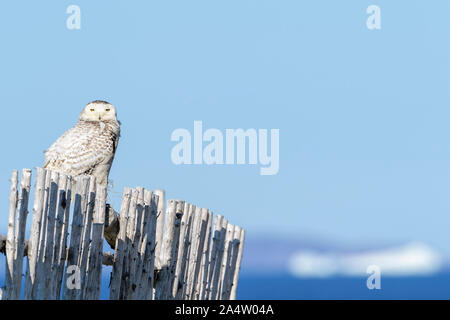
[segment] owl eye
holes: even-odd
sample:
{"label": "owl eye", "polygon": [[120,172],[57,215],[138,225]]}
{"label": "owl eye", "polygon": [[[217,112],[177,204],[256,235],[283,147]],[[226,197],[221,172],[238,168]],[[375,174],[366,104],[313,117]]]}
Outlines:
{"label": "owl eye", "polygon": [[104,110],[107,112],[108,112],[111,110],[109,109]]}
{"label": "owl eye", "polygon": [[96,110],[94,109],[90,109],[91,112],[94,112]]}

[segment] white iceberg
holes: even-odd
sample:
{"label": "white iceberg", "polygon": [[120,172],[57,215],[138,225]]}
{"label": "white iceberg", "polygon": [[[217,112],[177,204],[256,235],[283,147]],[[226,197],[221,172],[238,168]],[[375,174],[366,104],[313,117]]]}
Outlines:
{"label": "white iceberg", "polygon": [[355,253],[326,253],[311,251],[301,251],[293,254],[288,263],[289,270],[293,275],[306,278],[313,277],[329,277],[337,275],[346,276],[360,276],[367,275],[367,268],[372,265],[379,266],[382,275],[393,276],[406,276],[429,275],[440,271],[444,266],[444,260],[441,254],[431,247],[423,243],[415,242],[401,246]]}

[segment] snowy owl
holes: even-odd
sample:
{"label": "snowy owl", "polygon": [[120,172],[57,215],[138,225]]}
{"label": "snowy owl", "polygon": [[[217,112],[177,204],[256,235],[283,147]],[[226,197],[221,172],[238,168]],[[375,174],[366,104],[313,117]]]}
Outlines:
{"label": "snowy owl", "polygon": [[116,108],[112,105],[104,101],[98,100],[88,103],[81,113],[78,121],[76,125],[63,134],[45,153],[45,161],[44,168],[73,176],[77,176],[83,174],[95,176],[98,183],[107,187],[108,183],[108,177],[117,147],[120,134],[120,123],[117,119]]}

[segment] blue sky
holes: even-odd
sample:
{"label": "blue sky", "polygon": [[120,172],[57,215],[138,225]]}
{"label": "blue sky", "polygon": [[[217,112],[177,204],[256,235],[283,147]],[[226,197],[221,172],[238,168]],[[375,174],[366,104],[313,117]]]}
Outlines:
{"label": "blue sky", "polygon": [[[0,3],[0,102],[2,111],[1,146],[4,151],[0,160],[1,232],[6,230],[10,169],[42,165],[45,150],[57,137],[74,124],[83,106],[93,99],[104,99],[116,105],[122,125],[122,137],[111,175],[115,192],[122,192],[124,185],[166,189],[168,198],[180,198],[224,215],[233,223],[241,225],[252,235],[266,233],[297,236],[312,235],[355,245],[371,242],[424,241],[450,254],[450,196],[449,100],[450,48],[448,40],[450,3],[446,1],[365,1],[260,1],[238,0],[220,1],[146,1],[122,2],[74,0],[70,1],[48,1],[44,4],[31,1],[9,1]],[[280,170],[276,176],[259,176],[259,166],[175,166],[171,161],[171,133],[178,128],[193,130],[193,120],[202,120],[204,128],[280,129]],[[371,31],[366,28],[366,8],[374,3],[381,7],[382,30]],[[68,30],[66,9],[71,3],[81,7],[81,30]],[[118,203],[118,196],[114,193],[111,201]]]}

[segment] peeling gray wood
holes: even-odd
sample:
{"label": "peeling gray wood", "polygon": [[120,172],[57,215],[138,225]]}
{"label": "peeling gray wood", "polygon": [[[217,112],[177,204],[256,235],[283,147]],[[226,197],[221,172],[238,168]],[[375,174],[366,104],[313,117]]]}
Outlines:
{"label": "peeling gray wood", "polygon": [[113,270],[111,275],[110,286],[110,300],[118,300],[120,296],[120,289],[122,277],[124,255],[124,251],[126,238],[126,234],[128,221],[128,214],[130,203],[132,190],[129,188],[125,188],[122,201],[120,212],[120,231],[116,241],[115,248],[115,252],[113,264]]}
{"label": "peeling gray wood", "polygon": [[240,269],[242,261],[244,248],[245,236],[245,230],[241,229],[239,241],[239,245],[236,264],[235,267],[233,278],[232,288],[231,289],[230,300],[236,300],[237,294],[237,290],[239,278]]}
{"label": "peeling gray wood", "polygon": [[182,215],[183,217],[184,201],[176,200],[169,200],[167,206],[167,212],[164,224],[164,235],[161,250],[161,269],[159,273],[159,278],[156,284],[156,294],[155,299],[160,300],[169,300],[174,298],[172,292],[178,254],[179,237]]}
{"label": "peeling gray wood", "polygon": [[24,299],[36,299],[37,281],[37,268],[39,253],[39,243],[43,212],[43,204],[45,188],[45,184],[47,172],[41,168],[36,168],[36,178],[34,198],[33,212],[32,225],[30,233],[30,239],[28,247],[26,251],[28,255],[27,264],[27,268],[25,280],[25,284]]}
{"label": "peeling gray wood", "polygon": [[159,198],[157,212],[156,238],[155,256],[156,256],[155,267],[157,270],[161,269],[161,250],[163,242],[163,235],[165,215],[165,194],[164,190],[156,189],[155,193]]}
{"label": "peeling gray wood", "polygon": [[18,190],[18,171],[14,170],[12,173],[10,190],[9,203],[8,229],[6,243],[6,269],[5,286],[5,290],[3,299],[8,300],[14,299],[14,272],[15,250],[16,237],[15,232],[16,226],[16,222]]}

